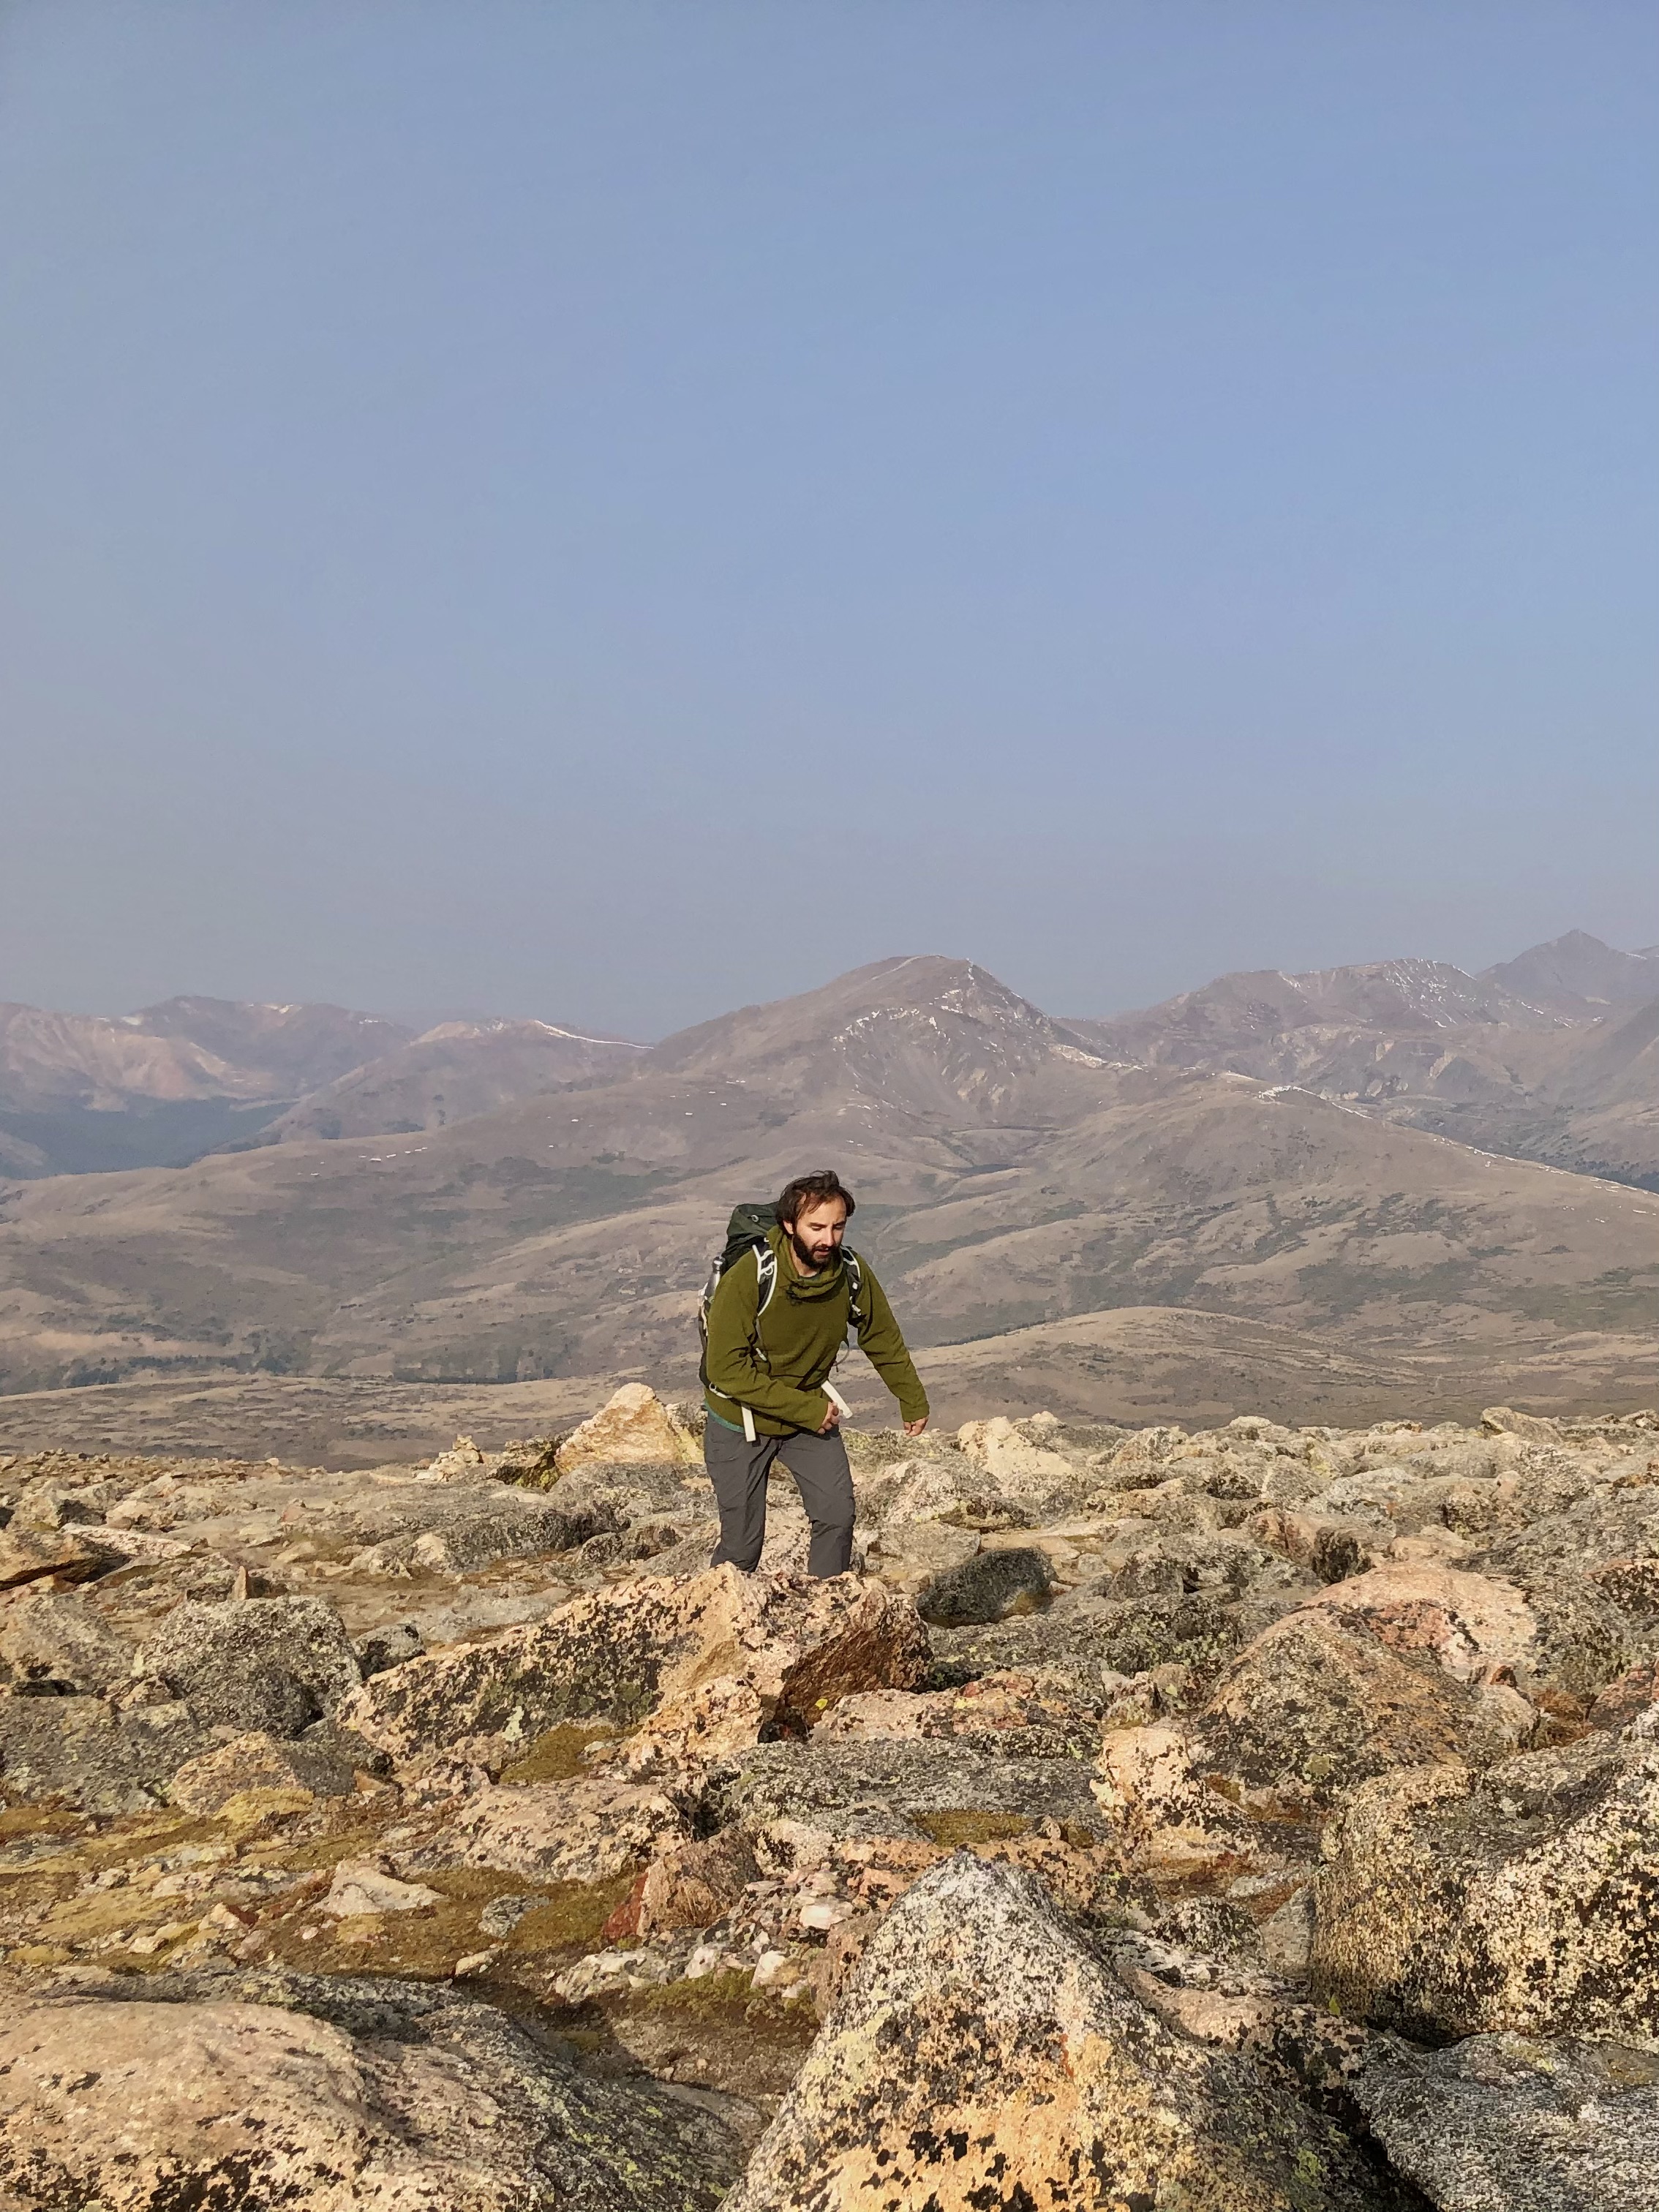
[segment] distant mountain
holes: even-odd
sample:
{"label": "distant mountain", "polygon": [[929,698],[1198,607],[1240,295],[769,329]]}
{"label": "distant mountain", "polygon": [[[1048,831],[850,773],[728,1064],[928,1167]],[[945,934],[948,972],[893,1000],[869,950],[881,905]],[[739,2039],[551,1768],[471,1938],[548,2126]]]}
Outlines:
{"label": "distant mountain", "polygon": [[415,1033],[398,1023],[325,1003],[271,1005],[195,997],[177,997],[122,1018],[119,1025],[140,1035],[187,1041],[234,1066],[256,1072],[267,1096],[297,1098],[408,1042]]}
{"label": "distant mountain", "polygon": [[614,1037],[591,1036],[539,1021],[493,1021],[444,1024],[322,1086],[267,1126],[253,1141],[260,1143],[410,1133],[434,1128],[499,1109],[507,1103],[622,1071],[638,1062],[649,1048]]}
{"label": "distant mountain", "polygon": [[67,1015],[18,1005],[0,1005],[0,1172],[19,1176],[178,1164],[256,1128],[295,1098],[408,1037],[397,1024],[331,1006],[267,1006],[181,997],[118,1018]]}
{"label": "distant mountain", "polygon": [[1154,1007],[1107,1021],[1074,1020],[1070,1026],[1109,1058],[1243,1074],[1291,1085],[1487,1151],[1659,1189],[1659,1053],[1652,1041],[1659,1000],[1659,951],[1626,954],[1577,931],[1474,976],[1444,963],[1411,960],[1289,975],[1269,971],[1229,975]]}
{"label": "distant mountain", "polygon": [[1620,951],[1583,931],[1574,930],[1551,942],[1533,947],[1514,959],[1486,970],[1480,980],[1571,1019],[1595,1018],[1618,1008],[1638,1006],[1659,999],[1659,946],[1632,953]]}
{"label": "distant mountain", "polygon": [[1100,1057],[1073,1030],[1056,1022],[972,963],[933,955],[876,962],[801,996],[739,1011],[665,1039],[651,1054],[647,1070],[653,1080],[667,1078],[764,1084],[777,1096],[838,1115],[880,1113],[936,1118],[973,1149],[978,1130],[1045,1121],[1097,1089],[1091,1078]]}
{"label": "distant mountain", "polygon": [[1297,974],[1260,970],[1231,974],[1140,1013],[1072,1024],[1128,1055],[1185,1064],[1205,1064],[1220,1051],[1254,1052],[1304,1030],[1363,1030],[1389,1035],[1432,1033],[1484,1025],[1555,1026],[1553,1018],[1512,992],[1445,963],[1407,959]]}
{"label": "distant mountain", "polygon": [[1563,1018],[1445,963],[1404,960],[1294,975],[1264,970],[1231,975],[1148,1010],[1105,1021],[1074,1020],[1070,1026],[1109,1058],[1254,1075],[1377,1105],[1406,1095],[1462,1098],[1507,1096],[1522,1080],[1516,1069],[1536,1055],[1536,1037],[1559,1029]]}
{"label": "distant mountain", "polygon": [[[1567,1362],[1581,1340],[1629,1366],[1659,1323],[1659,1198],[1486,1154],[1280,1077],[1108,1058],[1079,1024],[1056,1022],[969,962],[920,957],[878,963],[810,994],[720,1018],[634,1057],[627,1070],[405,1136],[306,1138],[201,1159],[182,1170],[15,1185],[0,1198],[0,1387],[16,1389],[156,1372],[270,1371],[449,1382],[636,1372],[690,1376],[695,1289],[735,1201],[769,1195],[802,1166],[837,1164],[859,1194],[854,1240],[879,1269],[918,1346],[944,1346],[1038,1328],[1080,1362],[1119,1339],[1072,1327],[1087,1316],[1156,1309],[1273,1328],[1313,1374],[1322,1362],[1496,1360],[1529,1345]],[[1499,1030],[1491,988],[1430,975],[1401,990],[1408,1018],[1454,1049]],[[1386,1051],[1389,1038],[1364,974],[1352,986],[1294,994]],[[1219,1405],[1243,1387],[1228,1332],[1181,1322]],[[1468,1024],[1430,1019],[1471,994]],[[1523,1033],[1541,1045],[1574,1032],[1540,1026]]]}

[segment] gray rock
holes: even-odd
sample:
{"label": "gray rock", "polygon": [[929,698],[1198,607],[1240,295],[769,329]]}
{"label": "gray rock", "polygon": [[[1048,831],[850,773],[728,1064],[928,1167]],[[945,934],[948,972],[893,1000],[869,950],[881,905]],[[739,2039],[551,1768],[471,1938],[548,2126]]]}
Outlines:
{"label": "gray rock", "polygon": [[1351,2015],[1427,2040],[1506,2031],[1539,2034],[1659,2033],[1659,1922],[1652,1905],[1659,1883],[1659,1707],[1617,1736],[1594,1735],[1565,1749],[1524,1753],[1476,1775],[1461,1764],[1421,1766],[1374,1778],[1352,1793],[1329,1836],[1316,1881],[1316,1923],[1311,1960],[1314,1994]]}
{"label": "gray rock", "polygon": [[191,1708],[178,1700],[123,1712],[99,1697],[0,1698],[0,1778],[10,1796],[26,1802],[56,1801],[88,1812],[112,1814],[152,1809],[162,1801],[166,1782],[183,1764],[210,1748],[216,1738]]}
{"label": "gray rock", "polygon": [[205,1720],[279,1736],[295,1736],[311,1723],[329,1715],[361,1685],[362,1673],[340,1616],[333,1607],[318,1597],[294,1597],[179,1606],[141,1646],[137,1664],[145,1676],[165,1684]]}
{"label": "gray rock", "polygon": [[1047,1606],[1054,1591],[1054,1571],[1045,1553],[1032,1547],[981,1552],[934,1577],[918,1598],[918,1609],[925,1620],[945,1627],[1000,1622],[1016,1613]]}
{"label": "gray rock", "polygon": [[99,1498],[82,1489],[48,1479],[40,1479],[26,1485],[19,1494],[13,1515],[13,1526],[52,1531],[76,1524],[93,1524],[103,1521],[104,1514]]}
{"label": "gray rock", "polygon": [[235,1738],[185,1762],[168,1780],[165,1792],[168,1804],[192,1813],[211,1814],[244,1790],[300,1789],[321,1796],[349,1796],[356,1790],[356,1770],[332,1743],[276,1739],[259,1732]]}
{"label": "gray rock", "polygon": [[1074,1936],[1031,1878],[960,1854],[928,1873],[899,1900],[871,1942],[725,2212],[862,2212],[878,2206],[927,2208],[927,2212],[1013,2212],[1019,2207],[1186,2206],[1207,2212],[1405,2212],[1415,2195],[1375,2166],[1334,2124],[1312,2112],[1246,2057],[1200,2047],[1163,2025]]}
{"label": "gray rock", "polygon": [[352,1647],[363,1680],[422,1655],[427,1647],[420,1629],[413,1621],[405,1621],[372,1631],[353,1641]]}
{"label": "gray rock", "polygon": [[65,1583],[93,1579],[120,1564],[119,1555],[94,1540],[94,1534],[70,1528],[53,1530],[21,1526],[15,1522],[0,1529],[0,1590],[18,1588],[51,1576]]}
{"label": "gray rock", "polygon": [[1569,2040],[1552,2042],[1503,2033],[1477,2036],[1434,2053],[1398,2051],[1390,2061],[1364,2071],[1350,2090],[1395,2168],[1423,2189],[1441,2212],[1634,2212],[1659,2204],[1659,2045]]}
{"label": "gray rock", "polygon": [[131,1676],[132,1647],[72,1593],[28,1589],[10,1601],[0,1620],[0,1655],[19,1684],[53,1684],[79,1693],[97,1694],[120,1688]]}
{"label": "gray rock", "polygon": [[398,1759],[416,1757],[473,1739],[497,1737],[504,1756],[564,1723],[599,1718],[635,1728],[664,1705],[678,1705],[684,1725],[698,1733],[696,1692],[724,1680],[755,1698],[755,1715],[823,1711],[841,1696],[864,1688],[917,1686],[927,1662],[926,1636],[908,1601],[847,1576],[816,1581],[790,1577],[744,1576],[726,1565],[683,1583],[650,1576],[582,1595],[542,1620],[485,1644],[428,1655],[374,1676],[339,1717]]}
{"label": "gray rock", "polygon": [[1046,1818],[1098,1832],[1104,1826],[1089,1787],[1090,1769],[1070,1759],[1009,1759],[984,1756],[950,1740],[874,1738],[860,1741],[763,1743],[714,1767],[703,1816],[719,1826],[793,1819],[839,1837],[919,1836],[930,1832],[921,1823],[939,1815],[976,1814],[1011,1817],[1033,1824]]}
{"label": "gray rock", "polygon": [[11,2002],[0,2025],[0,2190],[24,2204],[236,2207],[239,2212],[358,2212],[358,2208],[465,2207],[465,2212],[712,2212],[742,2165],[740,2142],[710,2113],[641,2083],[586,2075],[490,2008],[441,1987],[267,1973],[115,1980],[64,1996]]}
{"label": "gray rock", "polygon": [[568,1551],[600,1533],[623,1526],[623,1517],[613,1505],[595,1497],[586,1486],[572,1484],[567,1495],[533,1496],[498,1491],[486,1509],[461,1513],[441,1492],[423,1518],[429,1525],[408,1528],[357,1553],[351,1564],[360,1571],[407,1575],[420,1571],[454,1574],[470,1573],[504,1559],[532,1558]]}

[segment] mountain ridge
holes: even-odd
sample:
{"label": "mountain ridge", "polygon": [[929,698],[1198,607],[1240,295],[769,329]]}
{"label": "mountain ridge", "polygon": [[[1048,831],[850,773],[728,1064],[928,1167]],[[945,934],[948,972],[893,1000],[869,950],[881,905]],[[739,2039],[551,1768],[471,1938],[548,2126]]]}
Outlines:
{"label": "mountain ridge", "polygon": [[[921,1354],[1133,1308],[1192,1311],[1284,1332],[1321,1358],[1417,1358],[1427,1342],[1469,1362],[1527,1345],[1640,1343],[1659,1314],[1659,1202],[1645,1192],[1497,1155],[1278,1073],[1107,1059],[1080,1024],[1058,1023],[975,963],[922,954],[873,963],[811,992],[699,1024],[611,1072],[417,1131],[289,1140],[200,1158],[186,1169],[15,1184],[0,1196],[0,1385],[15,1391],[155,1373],[273,1373],[450,1385],[688,1366],[693,1293],[733,1201],[768,1194],[804,1164],[837,1164],[859,1194],[856,1239],[887,1284]],[[1437,1053],[1492,1030],[1473,1018],[1465,1030],[1437,1026]],[[1494,1003],[1484,987],[1456,1002],[1481,1015]],[[1553,1017],[1534,1042],[1569,1035]]]}

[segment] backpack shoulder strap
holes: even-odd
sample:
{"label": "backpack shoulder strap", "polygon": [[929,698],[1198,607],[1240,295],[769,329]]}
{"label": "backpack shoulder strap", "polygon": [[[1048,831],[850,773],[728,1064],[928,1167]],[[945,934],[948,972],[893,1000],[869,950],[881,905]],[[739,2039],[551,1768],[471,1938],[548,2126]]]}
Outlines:
{"label": "backpack shoulder strap", "polygon": [[777,1274],[777,1257],[769,1243],[762,1240],[755,1247],[757,1273],[757,1320],[767,1310],[776,1286]]}
{"label": "backpack shoulder strap", "polygon": [[858,1310],[863,1290],[863,1272],[858,1255],[848,1248],[842,1247],[842,1260],[848,1280],[849,1297],[849,1326],[855,1328],[858,1322]]}

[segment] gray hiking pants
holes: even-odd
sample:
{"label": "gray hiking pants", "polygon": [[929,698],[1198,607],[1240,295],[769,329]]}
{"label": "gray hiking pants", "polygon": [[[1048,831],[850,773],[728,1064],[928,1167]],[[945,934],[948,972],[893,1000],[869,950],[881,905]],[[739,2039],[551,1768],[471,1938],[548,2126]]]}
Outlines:
{"label": "gray hiking pants", "polygon": [[758,1565],[765,1538],[768,1476],[775,1459],[781,1458],[795,1481],[812,1528],[807,1572],[818,1578],[845,1572],[850,1565],[854,1515],[854,1496],[845,1444],[838,1431],[822,1435],[800,1431],[781,1438],[760,1436],[754,1444],[711,1416],[704,1431],[704,1457],[720,1511],[720,1535],[710,1565],[729,1562],[748,1573]]}

